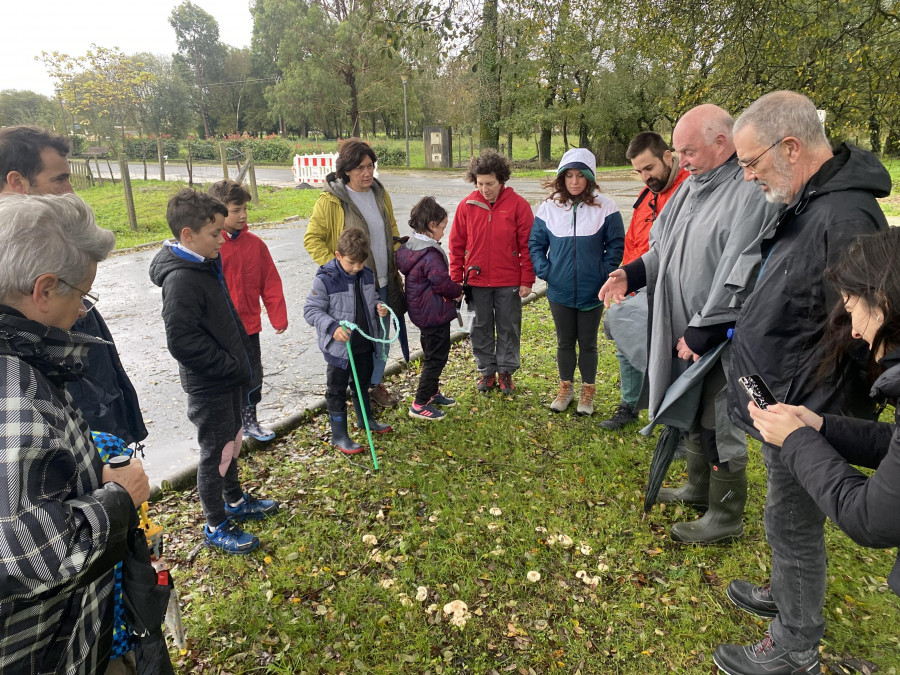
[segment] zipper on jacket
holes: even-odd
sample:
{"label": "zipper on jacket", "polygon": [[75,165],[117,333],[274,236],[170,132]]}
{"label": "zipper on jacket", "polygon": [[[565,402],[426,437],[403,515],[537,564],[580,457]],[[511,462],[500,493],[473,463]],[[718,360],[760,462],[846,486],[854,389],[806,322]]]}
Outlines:
{"label": "zipper on jacket", "polygon": [[573,207],[573,264],[574,298],[575,306],[577,309],[578,303],[577,274],[577,213],[578,203],[575,203]]}

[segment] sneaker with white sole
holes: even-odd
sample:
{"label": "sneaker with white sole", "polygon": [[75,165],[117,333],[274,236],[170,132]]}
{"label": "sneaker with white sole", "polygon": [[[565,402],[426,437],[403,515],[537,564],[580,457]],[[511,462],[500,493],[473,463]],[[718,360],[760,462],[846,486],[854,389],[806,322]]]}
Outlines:
{"label": "sneaker with white sole", "polygon": [[260,545],[257,537],[244,531],[229,518],[211,530],[208,525],[204,525],[204,533],[208,544],[230,554],[248,554]]}
{"label": "sneaker with white sole", "polygon": [[277,501],[269,499],[258,499],[249,495],[248,493],[244,493],[242,500],[235,507],[225,502],[225,510],[229,517],[236,521],[241,521],[249,519],[260,520],[278,512],[279,504]]}
{"label": "sneaker with white sole", "polygon": [[421,419],[432,421],[441,421],[445,416],[444,412],[430,404],[420,405],[413,403],[408,412],[410,418]]}

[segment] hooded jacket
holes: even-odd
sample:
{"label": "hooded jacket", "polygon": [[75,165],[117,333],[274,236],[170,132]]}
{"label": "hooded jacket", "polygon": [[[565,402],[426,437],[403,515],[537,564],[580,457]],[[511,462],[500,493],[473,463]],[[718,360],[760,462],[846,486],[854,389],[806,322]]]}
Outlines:
{"label": "hooded jacket", "polygon": [[5,489],[0,490],[0,645],[0,672],[21,674],[68,673],[76,675],[104,672],[109,658],[113,625],[112,601],[114,589],[113,567],[126,555],[128,529],[135,512],[130,494],[116,483],[102,481],[102,463],[88,427],[64,387],[83,375],[88,346],[102,342],[94,337],[50,327],[28,319],[12,308],[0,306],[0,400],[4,422],[0,427],[0,471]]}
{"label": "hooded jacket", "polygon": [[755,287],[743,305],[734,328],[730,361],[728,401],[730,414],[735,423],[756,438],[761,438],[748,416],[746,396],[738,385],[738,377],[759,373],[779,402],[806,406],[815,412],[860,416],[871,415],[872,405],[866,394],[864,359],[851,361],[839,372],[820,378],[818,371],[824,357],[823,337],[828,316],[839,300],[839,294],[823,279],[826,265],[838,260],[856,236],[883,231],[888,225],[876,198],[887,196],[891,189],[891,178],[874,154],[844,143],[781,211],[772,234],[762,245],[762,264]]}
{"label": "hooded jacket", "polygon": [[462,286],[450,280],[448,258],[438,241],[412,236],[396,253],[397,264],[400,271],[404,274],[409,317],[418,328],[438,327],[449,323],[457,316],[455,301],[462,293]]}
{"label": "hooded jacket", "polygon": [[535,277],[528,249],[528,241],[534,217],[529,203],[509,187],[504,186],[493,204],[489,203],[478,190],[474,191],[458,205],[450,231],[448,248],[451,279],[458,284],[462,282],[465,270],[472,266],[480,267],[480,272],[471,274],[468,278],[468,285],[478,287],[532,287]]}
{"label": "hooded jacket", "polygon": [[281,279],[268,248],[262,239],[245,227],[233,235],[223,230],[224,241],[220,250],[223,272],[234,304],[248,334],[253,335],[262,331],[260,298],[265,305],[269,321],[276,330],[286,329],[288,325],[288,317]]}
{"label": "hooded jacket", "polygon": [[[895,423],[891,424],[825,414],[822,434],[807,426],[789,434],[781,449],[781,459],[797,481],[809,494],[823,512],[859,545],[875,548],[900,547],[900,520],[896,517],[900,509],[900,409],[895,408]],[[900,398],[900,351],[895,351],[881,361],[888,369],[876,380],[870,395],[877,400]],[[888,585],[900,596],[900,550],[888,579]],[[869,478],[854,468],[851,464],[877,470]]]}
{"label": "hooded jacket", "polygon": [[249,354],[249,339],[231,299],[221,268],[220,259],[208,259],[200,262],[182,257],[171,241],[166,243],[150,263],[150,277],[153,283],[162,288],[162,311],[170,354],[178,361],[182,387],[187,394],[221,393],[246,384],[259,384],[260,374],[253,371]]}
{"label": "hooded jacket", "polygon": [[[376,308],[380,300],[376,292],[374,274],[370,268],[365,267],[355,276],[344,271],[337,259],[333,258],[327,263],[319,267],[304,308],[304,320],[316,329],[319,347],[327,363],[339,368],[346,369],[350,366],[346,343],[335,340],[333,336],[341,321],[356,322],[356,306],[355,286],[357,277],[361,277],[361,289],[368,322],[372,337],[379,338],[383,337],[381,317],[377,316]],[[383,347],[376,347],[376,357],[382,360],[386,358]]]}
{"label": "hooded jacket", "polygon": [[529,241],[529,251],[536,276],[548,282],[547,297],[549,301],[568,307],[588,309],[599,305],[598,292],[609,276],[621,264],[625,235],[621,215],[614,201],[595,191],[593,205],[569,202],[562,204],[551,198],[541,204],[535,218]]}
{"label": "hooded jacket", "polygon": [[[345,227],[357,227],[369,234],[369,227],[363,216],[350,197],[345,184],[334,172],[326,176],[326,185],[315,204],[303,240],[306,249],[317,264],[324,265],[334,257],[339,236]],[[388,305],[399,315],[406,312],[406,302],[402,281],[397,270],[394,253],[398,246],[399,232],[390,198],[381,182],[374,178],[371,188],[385,225],[385,241],[394,243],[388,250]],[[365,265],[371,270],[376,269],[371,251]]]}
{"label": "hooded jacket", "polygon": [[82,377],[68,384],[66,389],[92,430],[110,433],[124,440],[127,445],[144,440],[148,435],[136,392],[122,364],[111,334],[99,310],[95,308],[76,321],[72,332],[88,334],[106,341],[91,344],[87,356],[87,370]]}

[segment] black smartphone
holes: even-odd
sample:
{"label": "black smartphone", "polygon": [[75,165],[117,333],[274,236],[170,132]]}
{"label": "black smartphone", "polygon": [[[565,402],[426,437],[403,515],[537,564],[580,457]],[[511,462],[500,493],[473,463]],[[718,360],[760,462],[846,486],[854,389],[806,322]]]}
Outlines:
{"label": "black smartphone", "polygon": [[740,377],[739,381],[752,401],[762,410],[767,410],[768,406],[777,404],[777,400],[764,381],[759,375],[754,374],[748,376]]}

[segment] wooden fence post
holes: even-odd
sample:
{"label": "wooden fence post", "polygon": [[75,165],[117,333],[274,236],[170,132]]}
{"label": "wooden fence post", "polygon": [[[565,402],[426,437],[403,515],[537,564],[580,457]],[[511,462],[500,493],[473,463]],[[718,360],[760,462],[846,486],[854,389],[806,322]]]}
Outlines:
{"label": "wooden fence post", "polygon": [[226,147],[224,143],[219,143],[220,156],[223,173],[223,178],[227,180],[229,177],[227,158]]}
{"label": "wooden fence post", "polygon": [[165,158],[163,154],[163,146],[161,137],[157,136],[156,142],[157,144],[157,149],[159,164],[159,178],[162,182],[166,180],[165,175]]}
{"label": "wooden fence post", "polygon": [[137,224],[136,215],[132,191],[127,158],[123,150],[119,155],[120,174],[124,191],[126,205],[129,221],[129,226],[132,231],[137,231]]}
{"label": "wooden fence post", "polygon": [[251,199],[254,206],[258,206],[259,202],[255,172],[255,165],[251,149],[246,151],[246,158],[245,162],[249,167],[249,175]]}

